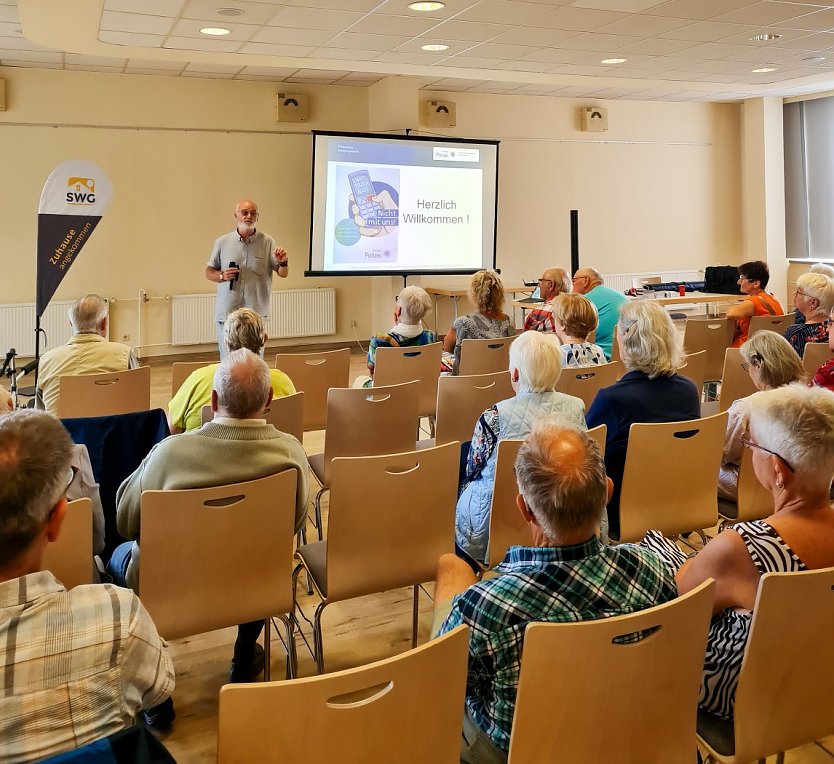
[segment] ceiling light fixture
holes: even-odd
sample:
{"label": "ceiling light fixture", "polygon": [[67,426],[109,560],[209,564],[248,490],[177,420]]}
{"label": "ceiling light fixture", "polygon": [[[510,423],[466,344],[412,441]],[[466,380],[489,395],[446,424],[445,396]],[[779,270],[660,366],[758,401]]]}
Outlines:
{"label": "ceiling light fixture", "polygon": [[216,9],[216,14],[220,16],[230,17],[234,17],[244,15],[245,11],[243,9],[231,7],[223,7]]}
{"label": "ceiling light fixture", "polygon": [[230,34],[230,30],[225,28],[215,27],[207,27],[199,29],[202,34],[212,36],[222,36]]}
{"label": "ceiling light fixture", "polygon": [[775,71],[776,71],[776,67],[762,67],[752,70],[751,69],[752,73],[769,73]]}
{"label": "ceiling light fixture", "polygon": [[628,60],[624,58],[608,58],[602,60],[601,63],[607,65],[611,65],[624,63]]}
{"label": "ceiling light fixture", "polygon": [[761,34],[755,35],[749,38],[751,41],[762,42],[766,42],[781,39],[783,35],[778,33],[763,33]]}
{"label": "ceiling light fixture", "polygon": [[444,44],[426,44],[421,46],[422,50],[430,52],[435,52],[448,50],[449,46]]}
{"label": "ceiling light fixture", "polygon": [[812,64],[816,64],[824,62],[827,58],[824,56],[813,56],[806,58],[802,59],[803,63]]}
{"label": "ceiling light fixture", "polygon": [[422,0],[418,2],[413,2],[408,5],[408,8],[414,11],[423,12],[427,12],[439,10],[445,7],[445,3],[441,2],[438,0]]}

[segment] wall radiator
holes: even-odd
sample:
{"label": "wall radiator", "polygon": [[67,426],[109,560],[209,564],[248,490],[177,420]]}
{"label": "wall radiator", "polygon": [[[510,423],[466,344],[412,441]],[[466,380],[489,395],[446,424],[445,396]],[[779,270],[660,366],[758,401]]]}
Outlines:
{"label": "wall radiator", "polygon": [[[336,333],[335,304],[335,288],[318,288],[280,291],[271,293],[271,308],[267,332],[270,339],[332,335]],[[215,316],[215,294],[205,295],[171,295],[172,318],[171,331],[171,345],[215,344],[217,340]]]}
{"label": "wall radiator", "polygon": [[657,271],[641,273],[635,273],[607,274],[603,275],[604,282],[605,286],[615,290],[623,292],[633,287],[633,279],[637,277],[648,277],[659,276],[662,282],[687,281],[703,281],[704,275],[702,270],[692,269],[686,270],[664,271]]}
{"label": "wall radiator", "polygon": [[[25,357],[34,357],[35,349],[35,303],[30,303],[0,305],[0,350],[4,354],[13,346],[19,355]],[[72,329],[67,314],[67,309],[74,301],[52,301],[44,312],[41,321],[41,326],[46,336],[41,336],[40,354],[66,343],[72,335]]]}

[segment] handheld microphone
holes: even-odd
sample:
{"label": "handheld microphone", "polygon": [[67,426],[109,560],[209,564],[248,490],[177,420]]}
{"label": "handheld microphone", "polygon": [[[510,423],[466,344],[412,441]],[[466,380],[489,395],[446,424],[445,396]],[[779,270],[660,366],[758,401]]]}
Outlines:
{"label": "handheld microphone", "polygon": [[[234,278],[229,280],[229,286],[230,290],[234,290],[234,284],[237,280],[240,274],[236,274]],[[229,267],[232,268],[238,268],[236,262],[230,260]]]}
{"label": "handheld microphone", "polygon": [[9,365],[9,364],[16,354],[16,350],[12,347],[7,353],[1,369],[0,370],[0,376],[6,375],[5,374]]}

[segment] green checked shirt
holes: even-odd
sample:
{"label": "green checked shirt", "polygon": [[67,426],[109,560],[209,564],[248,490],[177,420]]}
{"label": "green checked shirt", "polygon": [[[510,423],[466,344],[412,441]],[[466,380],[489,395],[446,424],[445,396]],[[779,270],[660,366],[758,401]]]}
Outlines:
{"label": "green checked shirt", "polygon": [[443,634],[462,624],[469,626],[470,634],[466,705],[473,719],[498,748],[508,752],[519,675],[525,626],[532,622],[576,622],[622,615],[661,604],[678,596],[674,579],[668,567],[649,550],[630,544],[608,547],[595,536],[587,542],[573,546],[556,548],[510,547],[504,560],[495,569],[499,576],[475,584],[453,600],[451,611],[438,632]]}

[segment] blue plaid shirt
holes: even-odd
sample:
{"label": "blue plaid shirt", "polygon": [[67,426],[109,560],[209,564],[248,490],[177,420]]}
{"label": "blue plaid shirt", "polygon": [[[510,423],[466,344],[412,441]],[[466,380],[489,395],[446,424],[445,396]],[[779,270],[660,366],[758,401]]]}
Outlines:
{"label": "blue plaid shirt", "polygon": [[674,579],[668,567],[650,551],[630,544],[607,547],[596,536],[584,543],[567,547],[511,547],[502,563],[495,568],[498,576],[475,584],[453,600],[451,611],[438,632],[443,634],[463,623],[470,628],[469,657],[466,704],[473,719],[498,748],[508,752],[520,667],[525,626],[532,622],[577,622],[627,614],[663,603],[678,596]]}

